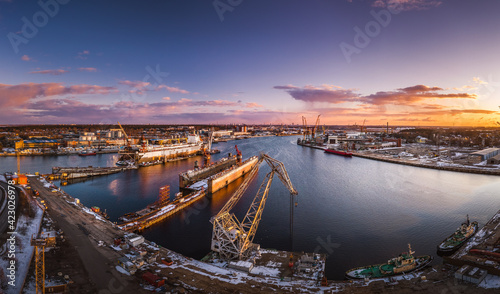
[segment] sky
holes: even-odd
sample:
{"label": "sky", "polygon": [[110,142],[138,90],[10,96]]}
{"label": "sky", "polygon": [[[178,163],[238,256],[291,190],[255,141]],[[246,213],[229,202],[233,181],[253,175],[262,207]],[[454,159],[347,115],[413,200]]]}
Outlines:
{"label": "sky", "polygon": [[500,1],[490,0],[208,0],[81,1],[72,0],[0,0],[0,124],[41,124],[74,123],[113,124],[117,121],[126,124],[268,124],[302,124],[302,115],[312,124],[319,114],[322,125],[362,125],[425,126],[500,126],[500,17]]}

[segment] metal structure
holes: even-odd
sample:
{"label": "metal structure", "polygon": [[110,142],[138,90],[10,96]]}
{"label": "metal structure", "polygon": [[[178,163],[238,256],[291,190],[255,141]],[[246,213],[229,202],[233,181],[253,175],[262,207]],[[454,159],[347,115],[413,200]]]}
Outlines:
{"label": "metal structure", "polygon": [[31,242],[31,246],[35,246],[35,269],[36,285],[35,283],[36,290],[36,294],[45,293],[45,268],[44,259],[45,247],[47,244],[46,238],[34,238],[32,235]]}
{"label": "metal structure", "polygon": [[130,148],[131,148],[131,140],[128,136],[121,124],[118,121],[117,123],[118,125],[124,134],[125,137],[127,142],[127,147]]}
{"label": "metal structure", "polygon": [[[211,250],[219,253],[220,257],[226,260],[241,259],[247,258],[251,256],[254,248],[253,240],[260,222],[273,178],[276,174],[289,191],[293,200],[293,196],[298,194],[291,182],[283,163],[264,154],[261,154],[257,163],[251,170],[244,181],[216,216],[212,217],[210,221],[213,225],[213,233],[212,237]],[[257,174],[260,164],[265,160],[272,170],[267,174],[249,208],[245,216],[241,222],[237,219],[234,213],[230,213],[231,210],[240,199],[247,189],[252,178]]]}
{"label": "metal structure", "polygon": [[314,140],[315,138],[316,132],[317,132],[320,121],[320,115],[318,115],[317,118],[316,122],[314,126],[313,128],[312,126],[311,134],[312,138],[310,139]]}
{"label": "metal structure", "polygon": [[308,140],[308,130],[307,121],[305,117],[303,116],[302,116],[303,132],[303,139],[305,142],[307,138]]}

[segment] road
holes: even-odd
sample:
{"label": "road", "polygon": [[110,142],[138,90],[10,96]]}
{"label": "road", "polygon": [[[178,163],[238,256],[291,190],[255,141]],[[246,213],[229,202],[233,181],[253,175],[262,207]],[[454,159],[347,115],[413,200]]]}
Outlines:
{"label": "road", "polygon": [[63,230],[66,239],[75,247],[82,262],[92,281],[102,294],[113,293],[142,293],[143,290],[133,281],[133,277],[124,277],[115,270],[116,261],[121,256],[108,247],[97,247],[97,241],[102,240],[109,244],[115,236],[119,236],[119,230],[112,231],[104,226],[100,225],[98,221],[92,216],[83,212],[67,202],[59,192],[55,193],[44,187],[40,181],[34,178],[30,178],[30,183],[32,187],[40,192],[40,196],[46,203],[48,207],[48,213],[52,219],[58,223],[59,227]]}

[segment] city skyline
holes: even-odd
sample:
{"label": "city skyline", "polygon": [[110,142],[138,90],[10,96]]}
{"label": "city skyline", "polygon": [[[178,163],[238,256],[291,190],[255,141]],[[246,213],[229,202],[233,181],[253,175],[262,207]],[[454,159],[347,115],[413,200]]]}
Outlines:
{"label": "city skyline", "polygon": [[450,126],[498,126],[500,119],[497,99],[500,83],[500,70],[494,60],[500,44],[500,20],[495,16],[500,5],[497,1],[373,0],[304,1],[209,1],[205,2],[163,1],[106,3],[46,0],[27,4],[17,1],[0,1],[0,34],[4,35],[0,48],[2,67],[0,85],[0,124],[71,123],[109,124],[119,121],[125,124],[281,123],[300,124],[302,115],[312,120],[321,113],[321,123],[330,125],[353,124],[381,125],[388,121],[391,125]]}

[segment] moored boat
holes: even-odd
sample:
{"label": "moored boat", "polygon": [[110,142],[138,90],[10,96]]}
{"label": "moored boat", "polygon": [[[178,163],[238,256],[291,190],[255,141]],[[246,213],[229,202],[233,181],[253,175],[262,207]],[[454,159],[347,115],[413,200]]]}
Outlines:
{"label": "moored boat", "polygon": [[81,152],[77,155],[82,156],[92,156],[97,154],[96,152],[92,151],[85,151],[85,150]]}
{"label": "moored boat", "polygon": [[345,151],[341,150],[337,150],[329,148],[327,148],[326,150],[325,148],[325,153],[327,153],[339,155],[347,157],[352,157],[352,152]]}
{"label": "moored boat", "polygon": [[447,253],[455,251],[459,248],[478,231],[478,223],[475,221],[471,223],[467,214],[467,221],[461,224],[461,225],[455,232],[440,243],[437,248],[439,252]]}
{"label": "moored boat", "polygon": [[432,260],[432,256],[427,255],[416,257],[412,256],[415,252],[411,250],[410,244],[408,244],[408,252],[401,253],[399,256],[391,259],[386,263],[355,268],[347,271],[345,274],[348,279],[382,278],[392,276],[402,275],[413,271],[421,269],[428,265]]}

